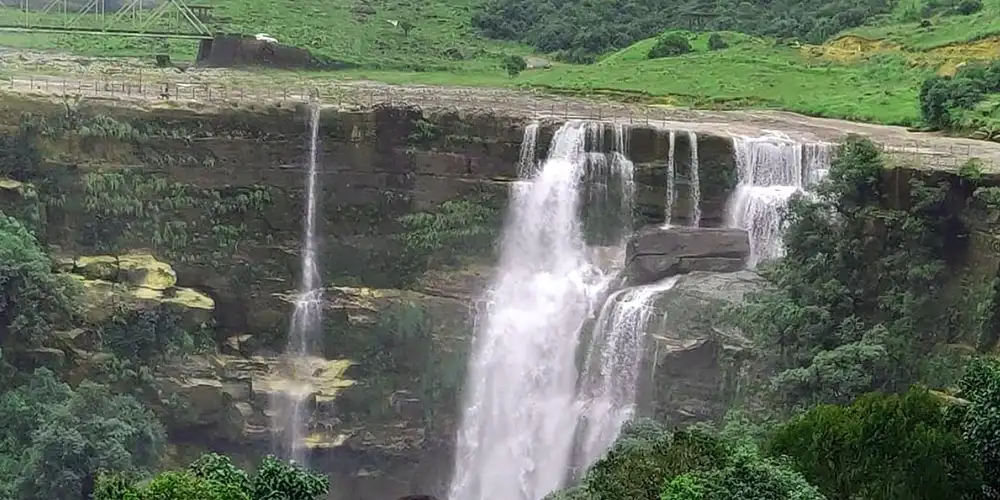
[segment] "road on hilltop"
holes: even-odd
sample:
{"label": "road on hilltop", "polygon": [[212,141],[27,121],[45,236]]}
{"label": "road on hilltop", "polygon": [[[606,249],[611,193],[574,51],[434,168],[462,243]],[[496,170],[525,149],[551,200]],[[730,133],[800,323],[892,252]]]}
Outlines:
{"label": "road on hilltop", "polygon": [[591,119],[690,130],[701,133],[730,134],[755,136],[777,131],[800,141],[836,142],[849,133],[865,135],[884,145],[889,152],[906,158],[917,167],[955,170],[969,158],[981,158],[989,170],[1000,173],[1000,143],[948,137],[938,134],[908,132],[906,128],[810,117],[789,112],[764,110],[713,111],[638,105],[612,101],[561,96],[507,89],[429,86],[425,85],[392,85],[369,81],[302,78],[293,73],[267,73],[226,69],[193,68],[184,72],[138,64],[134,67],[117,65],[113,72],[106,67],[95,70],[89,65],[66,66],[75,56],[49,56],[59,63],[31,68],[37,71],[42,67],[64,74],[27,74],[24,67],[14,72],[0,65],[9,76],[0,77],[0,91],[58,96],[78,96],[145,103],[236,103],[261,104],[269,102],[317,100],[327,105],[345,108],[361,108],[384,103],[414,105],[426,109],[455,109],[472,113],[480,112],[531,119]]}

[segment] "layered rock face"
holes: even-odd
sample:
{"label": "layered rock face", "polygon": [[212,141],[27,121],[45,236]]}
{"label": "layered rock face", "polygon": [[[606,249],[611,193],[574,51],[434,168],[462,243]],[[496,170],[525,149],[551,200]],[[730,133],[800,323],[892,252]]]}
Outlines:
{"label": "layered rock face", "polygon": [[749,342],[741,333],[729,327],[725,317],[730,307],[739,303],[747,293],[761,289],[762,281],[757,275],[743,269],[750,252],[748,236],[744,230],[717,228],[696,228],[651,226],[641,229],[629,243],[626,270],[630,284],[641,286],[676,276],[676,283],[657,294],[650,306],[653,310],[645,332],[648,350],[643,369],[650,375],[642,378],[638,400],[641,412],[673,424],[716,420],[722,416],[736,393],[739,382],[752,359],[748,352]]}
{"label": "layered rock face", "polygon": [[654,226],[645,228],[630,242],[628,250],[627,273],[632,281],[641,284],[654,282],[670,276],[697,271],[722,272],[734,272],[743,269],[750,252],[748,233],[740,229],[718,228],[663,228]]}
{"label": "layered rock face", "polygon": [[[179,307],[185,327],[210,328],[220,351],[172,361],[157,374],[161,410],[175,439],[242,453],[268,452],[269,399],[286,383],[287,361],[280,355],[297,280],[308,139],[307,114],[300,106],[198,110],[164,106],[137,108],[86,103],[70,105],[10,97],[0,105],[8,161],[0,167],[0,209],[30,222],[60,259],[59,270],[75,275],[89,292],[88,321],[101,322],[116,304]],[[503,219],[509,182],[515,179],[526,118],[378,106],[362,110],[323,110],[320,121],[320,247],[326,309],[322,359],[310,359],[309,401],[314,409],[309,438],[317,464],[337,474],[335,494],[360,500],[393,498],[415,491],[439,493],[451,467],[450,450],[476,300],[492,272],[493,243]],[[661,320],[650,326],[649,384],[641,390],[644,410],[676,422],[719,417],[747,365],[741,333],[724,330],[720,314],[761,283],[754,275],[741,271],[749,250],[746,232],[721,228],[725,201],[737,181],[731,139],[724,135],[688,135],[638,124],[629,126],[626,151],[635,164],[638,221],[647,225],[629,245],[629,277],[637,286],[680,274],[677,284],[653,303]],[[33,352],[36,365],[64,367],[76,381],[101,361],[91,329],[60,332],[60,345]],[[694,198],[700,200],[701,229],[659,229],[668,216],[675,225],[687,225]],[[537,140],[542,156],[557,123],[543,119]],[[676,194],[668,198],[667,175],[672,141]],[[699,197],[693,196],[692,152],[697,147]],[[35,117],[29,128],[21,115],[29,111]]]}

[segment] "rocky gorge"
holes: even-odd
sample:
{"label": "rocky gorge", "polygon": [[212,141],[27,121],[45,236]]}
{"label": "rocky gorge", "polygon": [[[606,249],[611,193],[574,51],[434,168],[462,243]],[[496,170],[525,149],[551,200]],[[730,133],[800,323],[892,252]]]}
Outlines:
{"label": "rocky gorge", "polygon": [[[212,343],[202,354],[166,361],[155,375],[154,393],[179,451],[201,444],[251,454],[269,450],[268,398],[284,384],[279,361],[298,270],[297,254],[303,201],[302,165],[308,143],[304,105],[198,110],[181,106],[142,106],[86,100],[76,102],[7,95],[0,104],[0,123],[4,136],[0,204],[4,212],[28,220],[53,253],[60,271],[71,274],[88,291],[86,322],[25,357],[35,364],[60,369],[79,381],[102,360],[95,329],[117,308],[136,308],[174,316],[183,329],[203,330]],[[543,156],[562,120],[385,105],[356,110],[324,109],[320,116],[323,211],[320,226],[326,317],[323,356],[310,359],[313,415],[308,440],[317,460],[339,477],[335,493],[346,498],[386,498],[414,491],[439,492],[448,477],[461,388],[477,300],[494,270],[494,243],[503,222],[509,184],[518,178],[525,128],[538,123],[536,155]],[[727,203],[740,181],[732,129],[747,133],[750,125],[666,122],[628,125],[625,152],[635,166],[635,234],[628,247],[626,274],[634,286],[680,275],[673,287],[656,298],[655,309],[668,320],[649,323],[649,347],[639,399],[641,410],[672,422],[718,419],[752,365],[751,344],[739,332],[726,329],[718,315],[761,285],[753,273],[744,269],[752,251],[746,230],[725,227]],[[973,231],[955,287],[983,286],[997,275],[995,214],[986,211],[972,221]],[[908,180],[952,183],[957,217],[968,204],[959,170],[922,170],[904,162],[885,177],[900,188],[891,203],[907,203]],[[608,150],[614,134],[608,131],[591,149]],[[802,140],[836,140],[804,133]]]}

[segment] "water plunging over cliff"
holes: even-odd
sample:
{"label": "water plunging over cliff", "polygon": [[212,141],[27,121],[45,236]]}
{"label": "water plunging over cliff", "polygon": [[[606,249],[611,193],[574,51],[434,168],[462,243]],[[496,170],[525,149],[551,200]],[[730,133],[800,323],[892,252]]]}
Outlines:
{"label": "water plunging over cliff", "polygon": [[690,216],[690,226],[695,227],[700,227],[701,212],[700,205],[701,201],[700,184],[699,155],[697,141],[697,136],[695,132],[689,130],[688,135],[690,149],[689,186],[692,206]]}
{"label": "water plunging over cliff", "polygon": [[311,107],[310,123],[310,150],[306,179],[306,202],[301,251],[301,274],[298,294],[295,299],[286,352],[286,366],[288,382],[283,385],[279,394],[272,397],[271,405],[277,421],[273,424],[282,432],[282,449],[293,459],[302,464],[305,460],[303,444],[310,413],[306,403],[311,390],[307,385],[296,383],[312,374],[299,372],[304,369],[303,358],[315,354],[316,346],[321,335],[322,315],[322,294],[321,278],[317,258],[316,220],[318,208],[317,169],[317,154],[320,107]]}
{"label": "water plunging over cliff", "polygon": [[667,194],[665,206],[665,218],[664,227],[671,227],[673,215],[673,208],[676,197],[676,185],[675,181],[676,169],[675,156],[676,134],[672,129],[669,133],[669,139],[667,165]]}
{"label": "water plunging over cliff", "polygon": [[762,261],[780,257],[784,251],[782,240],[782,211],[793,194],[802,191],[825,176],[831,160],[831,146],[824,144],[804,144],[779,135],[770,135],[756,138],[734,137],[734,148],[739,179],[736,190],[730,198],[727,210],[727,226],[744,228],[749,233],[751,254],[748,260],[748,267],[752,268]]}
{"label": "water plunging over cliff", "polygon": [[610,296],[601,309],[588,352],[580,389],[581,418],[579,440],[575,463],[581,471],[594,463],[615,440],[623,424],[633,416],[640,367],[645,349],[645,333],[647,324],[654,309],[651,304],[658,295],[674,287],[679,278],[671,277],[657,283],[620,290]]}
{"label": "water plunging over cliff", "polygon": [[[621,226],[621,220],[631,213],[633,181],[632,164],[624,157],[624,129],[616,126],[609,145],[604,144],[603,124],[569,121],[554,134],[547,159],[529,177],[515,183],[503,237],[499,267],[486,298],[487,307],[477,320],[476,337],[466,386],[465,403],[457,444],[455,468],[449,500],[538,500],[563,485],[567,475],[581,405],[576,402],[577,367],[576,358],[581,333],[587,321],[593,317],[618,266],[623,264],[624,237],[630,226]],[[591,214],[598,208],[618,216],[594,219],[617,224],[618,238],[609,238],[609,230],[599,232],[610,246],[587,248],[581,214],[585,204]],[[530,137],[524,141],[525,148],[534,143]],[[609,149],[611,153],[590,152]],[[585,185],[597,181],[598,187]]]}
{"label": "water plunging over cliff", "polygon": [[[691,205],[688,214],[689,225],[693,227],[699,227],[701,216],[701,199],[699,161],[699,156],[696,133],[689,131],[687,135],[690,150],[688,186]],[[673,225],[673,213],[677,195],[676,182],[676,132],[671,130],[669,134],[669,140],[666,175],[667,179],[664,227],[669,227]]]}

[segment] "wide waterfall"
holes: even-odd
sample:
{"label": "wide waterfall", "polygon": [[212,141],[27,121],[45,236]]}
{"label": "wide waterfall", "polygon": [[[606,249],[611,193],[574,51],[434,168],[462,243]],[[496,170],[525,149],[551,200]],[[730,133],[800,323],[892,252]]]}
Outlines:
{"label": "wide waterfall", "polygon": [[580,389],[579,404],[581,404],[580,435],[575,463],[581,470],[594,463],[615,440],[622,426],[633,416],[638,381],[646,340],[644,333],[654,309],[652,303],[658,295],[674,287],[679,278],[671,277],[654,284],[620,290],[611,295],[602,307],[588,352]]}
{"label": "wide waterfall", "polygon": [[[450,500],[538,500],[565,483],[572,458],[577,425],[585,405],[577,402],[577,354],[583,330],[593,319],[623,262],[625,237],[632,227],[621,222],[631,216],[633,181],[632,165],[625,156],[625,130],[614,126],[610,144],[605,144],[604,124],[574,121],[564,124],[553,136],[548,158],[534,170],[534,153],[524,152],[522,170],[529,176],[515,183],[502,241],[499,268],[485,299],[486,306],[477,323],[457,445],[454,475],[449,494]],[[587,223],[606,221],[615,227],[601,229],[600,246],[588,246],[582,213],[586,207]],[[523,146],[534,150],[534,137],[526,137]],[[613,216],[591,217],[597,208]],[[537,128],[528,126],[527,135],[536,134]]]}
{"label": "wide waterfall", "polygon": [[782,211],[791,197],[824,177],[830,164],[832,147],[826,144],[804,144],[780,135],[770,135],[756,138],[734,137],[734,147],[739,180],[737,187],[730,199],[727,209],[727,226],[745,229],[749,233],[751,254],[747,265],[752,268],[762,261],[780,257],[784,251],[782,240]]}
{"label": "wide waterfall", "polygon": [[298,382],[312,374],[301,372],[306,369],[304,359],[315,354],[321,333],[322,317],[322,287],[317,255],[316,221],[318,209],[318,163],[317,158],[320,106],[312,106],[310,116],[310,141],[306,180],[306,201],[301,254],[301,272],[299,290],[294,302],[294,310],[291,321],[287,347],[285,369],[291,373],[286,373],[289,383],[283,384],[282,391],[273,395],[271,405],[275,420],[273,424],[282,437],[281,448],[291,458],[301,463],[306,462],[303,443],[309,418],[306,402],[311,391],[307,384]]}

